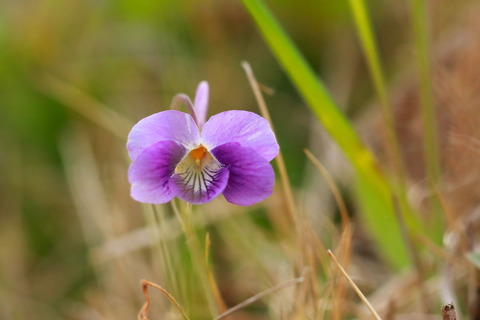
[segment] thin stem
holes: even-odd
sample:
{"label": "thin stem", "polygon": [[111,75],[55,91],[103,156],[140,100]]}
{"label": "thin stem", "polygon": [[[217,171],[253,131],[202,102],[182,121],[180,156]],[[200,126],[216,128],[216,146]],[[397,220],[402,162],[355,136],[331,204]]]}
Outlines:
{"label": "thin stem", "polygon": [[202,253],[200,242],[196,234],[193,226],[191,217],[192,205],[187,203],[182,202],[182,206],[180,210],[178,208],[175,201],[171,201],[173,209],[180,222],[187,241],[187,245],[189,249],[192,260],[199,277],[204,294],[205,293],[207,302],[211,313],[214,316],[218,314],[218,309],[215,301],[215,297],[208,279],[208,272],[206,268],[206,262]]}
{"label": "thin stem", "polygon": [[[152,231],[154,234],[155,244],[158,248],[157,249],[161,255],[161,260],[168,275],[169,280],[173,287],[173,288],[178,289],[178,283],[174,268],[173,266],[171,253],[168,246],[166,238],[161,236],[161,226],[165,224],[163,208],[158,205],[151,204],[151,206],[153,213],[154,222],[152,222]],[[150,221],[151,218],[147,219]]]}
{"label": "thin stem", "polygon": [[209,260],[209,255],[211,244],[210,236],[207,232],[205,239],[205,258],[204,256],[205,267],[210,287],[215,298],[216,303],[221,313],[225,312],[227,309],[227,307],[222,297],[215,278],[213,273],[210,267]]}
{"label": "thin stem", "polygon": [[[396,210],[395,214],[400,213],[409,230],[413,230],[418,231],[420,223],[413,212],[405,193],[406,174],[404,165],[401,154],[398,136],[395,130],[395,124],[392,109],[387,90],[385,75],[370,19],[364,0],[349,0],[350,5],[358,34],[374,86],[376,92],[380,103],[386,136],[384,140],[385,149],[388,155],[393,173],[392,189],[399,204]],[[418,250],[418,247],[412,247],[411,250]],[[397,214],[397,222],[401,223],[398,219],[400,219]]]}
{"label": "thin stem", "polygon": [[235,312],[271,294],[288,287],[302,282],[304,281],[304,277],[299,277],[292,280],[285,282],[274,287],[268,289],[253,296],[246,300],[231,308],[226,312],[222,314],[214,319],[217,320],[223,319]]}
{"label": "thin stem", "polygon": [[337,268],[346,279],[352,287],[359,297],[364,303],[372,314],[376,320],[381,320],[381,318],[373,307],[365,296],[358,287],[353,281],[345,270],[340,264],[335,256],[331,250],[329,249],[327,253],[331,259],[332,259],[335,264]]}
{"label": "thin stem", "polygon": [[307,156],[314,165],[319,171],[322,175],[326,181],[334,197],[340,212],[342,221],[342,228],[345,229],[349,223],[349,216],[347,207],[335,182],[326,169],[320,162],[309,150],[305,149],[304,151]]}
{"label": "thin stem", "polygon": [[179,312],[184,320],[189,320],[189,318],[183,309],[177,301],[169,292],[159,285],[146,280],[142,280],[141,282],[144,295],[145,299],[145,303],[139,312],[137,318],[139,320],[148,320],[148,313],[151,301],[148,286],[150,286],[160,291],[172,302]]}
{"label": "thin stem", "polygon": [[433,99],[431,63],[429,55],[429,44],[427,32],[427,12],[425,0],[410,0],[411,11],[414,35],[417,62],[419,69],[420,91],[420,96],[423,124],[424,152],[427,170],[430,183],[434,185],[438,184],[440,177],[440,167],[438,159],[438,148],[437,133],[435,111],[433,103]]}
{"label": "thin stem", "polygon": [[[346,156],[358,174],[358,185],[362,187],[362,191],[356,190],[363,200],[363,205],[367,206],[364,211],[368,227],[382,251],[397,268],[405,265],[407,255],[399,234],[392,208],[389,189],[390,183],[378,168],[378,162],[370,151],[361,140],[359,135],[355,131],[351,123],[334,102],[327,89],[308,64],[305,59],[262,0],[241,0],[244,4],[279,63],[298,90],[300,94],[322,125]],[[385,233],[389,233],[389,241],[385,241]],[[374,204],[368,199],[375,199]]]}
{"label": "thin stem", "polygon": [[[343,314],[345,307],[346,295],[345,297],[346,289],[346,284],[341,281],[333,281],[334,289],[335,289],[332,293],[332,312],[330,318],[334,320],[339,320],[343,318]],[[350,254],[351,250],[351,245],[353,232],[353,228],[352,224],[348,224],[345,228],[343,228],[337,248],[337,251],[341,260],[343,261],[344,265],[348,265],[351,258]]]}
{"label": "thin stem", "polygon": [[[419,69],[420,95],[420,101],[421,107],[424,151],[425,165],[430,186],[434,190],[439,186],[441,171],[439,159],[438,132],[436,121],[432,83],[432,76],[431,63],[429,55],[429,42],[427,28],[427,5],[425,0],[410,0],[412,20],[414,34],[417,64]],[[432,234],[437,242],[440,243],[443,235],[443,224],[442,209],[438,198],[432,198],[430,203],[433,220],[430,224],[432,226],[430,234]]]}
{"label": "thin stem", "polygon": [[[298,215],[296,209],[293,193],[286,168],[286,167],[281,150],[275,160],[279,171],[282,182],[282,185],[285,196],[288,211],[292,222],[298,227],[298,221],[297,217]],[[264,99],[257,81],[252,70],[250,66],[247,62],[242,62],[242,66],[244,69],[258,104],[258,106],[262,115],[269,123],[274,132],[273,124]]]}

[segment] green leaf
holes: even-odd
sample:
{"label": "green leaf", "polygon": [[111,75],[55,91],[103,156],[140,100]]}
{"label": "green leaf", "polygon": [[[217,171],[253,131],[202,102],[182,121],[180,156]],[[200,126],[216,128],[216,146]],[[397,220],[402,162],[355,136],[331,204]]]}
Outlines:
{"label": "green leaf", "polygon": [[399,267],[406,265],[408,261],[407,254],[393,209],[389,184],[385,178],[378,170],[379,166],[372,154],[363,143],[348,120],[334,102],[324,85],[309,66],[299,51],[261,0],[243,0],[244,5],[250,13],[271,50],[305,101],[319,121],[345,154],[358,174],[357,194],[362,206],[364,221],[373,238],[383,254],[394,266]]}

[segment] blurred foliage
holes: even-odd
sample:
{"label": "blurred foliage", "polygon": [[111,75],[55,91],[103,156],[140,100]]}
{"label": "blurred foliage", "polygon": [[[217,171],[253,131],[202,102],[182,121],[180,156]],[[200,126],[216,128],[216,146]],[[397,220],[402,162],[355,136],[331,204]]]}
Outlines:
{"label": "blurred foliage", "polygon": [[[129,124],[155,112],[168,109],[172,97],[180,91],[191,95],[201,80],[208,80],[211,88],[210,115],[229,109],[243,109],[259,112],[240,63],[248,60],[260,82],[276,92],[266,97],[278,138],[301,209],[319,238],[329,247],[336,247],[342,238],[337,228],[338,215],[328,190],[313,181],[321,180],[305,159],[303,149],[307,147],[321,156],[349,201],[353,184],[344,159],[316,123],[256,30],[253,22],[240,2],[227,0],[135,1],[3,0],[0,6],[0,319],[133,319],[143,301],[138,279],[147,278],[171,286],[182,301],[189,301],[193,310],[202,310],[194,269],[178,224],[167,205],[160,214],[162,223],[154,220],[154,213],[130,200],[126,174],[128,165],[124,147]],[[206,229],[212,236],[212,267],[227,305],[231,306],[300,272],[294,261],[295,252],[285,231],[292,226],[286,223],[282,192],[279,186],[270,200],[261,206],[243,209],[219,199],[206,206],[195,208],[194,214],[202,240]],[[267,2],[313,68],[324,80],[334,99],[362,133],[376,131],[378,122],[371,83],[356,39],[346,1],[281,0]],[[410,59],[405,59],[405,44],[409,37],[406,5],[401,1],[375,1],[370,4],[372,20],[385,61],[388,81],[403,73]],[[372,292],[390,275],[376,254],[358,220],[359,226],[353,246],[358,254],[357,274],[366,280],[365,291]],[[250,306],[238,319],[277,318],[288,312],[292,295],[281,293],[270,301]],[[453,9],[446,5],[438,10],[438,35],[454,23]],[[167,319],[175,319],[163,297],[155,294],[151,314],[165,314]],[[358,202],[350,201],[349,207],[353,218],[357,217]],[[167,274],[166,263],[176,274]],[[318,247],[308,248],[321,256]],[[161,249],[171,257],[167,263]],[[378,147],[380,163],[384,158]],[[318,272],[324,280],[329,275]]]}

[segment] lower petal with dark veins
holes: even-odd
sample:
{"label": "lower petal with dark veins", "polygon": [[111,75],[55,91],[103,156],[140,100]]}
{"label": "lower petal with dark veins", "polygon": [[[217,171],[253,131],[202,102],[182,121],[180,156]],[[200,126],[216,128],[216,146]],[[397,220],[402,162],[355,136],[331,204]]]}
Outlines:
{"label": "lower petal with dark veins", "polygon": [[216,159],[209,154],[202,159],[201,163],[188,156],[178,165],[169,181],[169,188],[179,198],[193,204],[199,204],[208,202],[223,192],[228,182],[229,174],[229,170],[221,165]]}

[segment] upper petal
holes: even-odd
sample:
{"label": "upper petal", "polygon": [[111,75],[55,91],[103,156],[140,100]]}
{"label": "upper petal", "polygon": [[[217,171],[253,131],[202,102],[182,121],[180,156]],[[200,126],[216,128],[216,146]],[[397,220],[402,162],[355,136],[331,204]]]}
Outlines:
{"label": "upper petal", "polygon": [[245,206],[252,205],[265,199],[271,195],[273,189],[275,177],[273,169],[267,160],[266,160],[251,148],[246,148],[234,142],[221,145],[211,151],[214,156],[230,171],[228,183],[223,193],[227,201],[238,205]]}
{"label": "upper petal", "polygon": [[267,120],[257,114],[247,111],[231,110],[212,116],[205,124],[202,129],[201,134],[202,144],[211,149],[229,142],[235,142],[240,143],[243,147],[252,148],[268,162],[278,155],[279,147],[274,134]]}
{"label": "upper petal", "polygon": [[183,145],[189,148],[193,148],[199,144],[199,133],[198,128],[193,119],[190,115],[179,111],[172,110],[168,110],[151,115],[141,120],[133,127],[128,136],[127,149],[132,160],[135,160],[143,150],[159,141],[168,140],[174,141]]}
{"label": "upper petal", "polygon": [[146,203],[164,203],[169,201],[175,196],[171,191],[168,185],[168,181],[174,172],[176,166],[187,153],[187,149],[183,146],[173,141],[160,141],[143,150],[131,164],[128,172],[129,180],[131,184],[131,194],[132,198],[138,201]]}
{"label": "upper petal", "polygon": [[204,81],[202,81],[198,86],[197,88],[195,97],[194,102],[194,107],[199,127],[202,127],[206,120],[207,113],[208,111],[209,89],[208,82]]}

